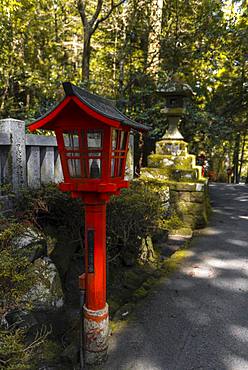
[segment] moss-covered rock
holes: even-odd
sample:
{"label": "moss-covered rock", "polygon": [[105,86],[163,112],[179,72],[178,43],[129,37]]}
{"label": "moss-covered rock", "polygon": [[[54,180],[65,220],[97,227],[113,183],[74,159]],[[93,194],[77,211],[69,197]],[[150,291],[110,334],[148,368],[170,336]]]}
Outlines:
{"label": "moss-covered rock", "polygon": [[206,195],[204,192],[191,192],[190,195],[190,202],[195,203],[203,203],[205,199]]}
{"label": "moss-covered rock", "polygon": [[191,238],[193,233],[192,230],[192,228],[188,227],[183,227],[176,229],[172,229],[169,234],[171,236],[181,236],[189,238]]}
{"label": "moss-covered rock", "polygon": [[181,140],[175,140],[163,139],[165,140],[161,140],[156,143],[156,152],[157,154],[168,155],[173,155],[174,153],[177,155],[185,155],[187,152],[187,143]]}
{"label": "moss-covered rock", "polygon": [[194,183],[197,179],[197,171],[194,169],[180,169],[174,168],[176,169],[172,169],[170,178],[173,180],[183,182],[187,181],[190,182],[194,181]]}
{"label": "moss-covered rock", "polygon": [[155,180],[167,180],[170,178],[171,172],[171,168],[169,167],[167,168],[145,168],[141,170],[141,179],[145,179],[150,180],[148,179]]}
{"label": "moss-covered rock", "polygon": [[148,157],[148,167],[151,168],[166,168],[169,166],[174,166],[175,162],[173,157],[171,155],[153,154]]}

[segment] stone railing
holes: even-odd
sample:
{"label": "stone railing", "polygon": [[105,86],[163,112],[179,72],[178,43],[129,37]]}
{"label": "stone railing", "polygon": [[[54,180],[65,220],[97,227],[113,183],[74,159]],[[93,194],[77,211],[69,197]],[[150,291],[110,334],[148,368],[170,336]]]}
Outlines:
{"label": "stone railing", "polygon": [[[9,118],[0,120],[0,186],[10,184],[15,194],[23,187],[39,188],[42,184],[53,183],[58,183],[63,181],[63,177],[60,159],[58,152],[56,138],[53,136],[47,136],[30,134],[26,134],[25,123],[19,120]],[[127,173],[128,180],[133,177],[133,138],[131,135],[130,146]]]}
{"label": "stone railing", "polygon": [[8,184],[12,185],[14,192],[18,192],[20,188],[28,186],[33,188],[37,188],[44,184],[52,182],[59,182],[63,180],[62,170],[57,148],[56,138],[52,136],[46,136],[26,134],[25,129],[25,123],[22,121],[10,118],[8,119],[0,120],[0,181],[1,185]]}

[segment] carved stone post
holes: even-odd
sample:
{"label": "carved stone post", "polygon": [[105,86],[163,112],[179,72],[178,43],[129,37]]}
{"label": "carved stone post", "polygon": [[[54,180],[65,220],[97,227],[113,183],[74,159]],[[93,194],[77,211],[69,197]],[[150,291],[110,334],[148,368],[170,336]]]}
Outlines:
{"label": "carved stone post", "polygon": [[12,186],[14,192],[18,193],[20,189],[26,186],[26,158],[25,135],[25,125],[24,121],[9,118],[0,120],[0,133],[9,134],[11,144],[9,150],[7,162],[8,171],[8,181]]}

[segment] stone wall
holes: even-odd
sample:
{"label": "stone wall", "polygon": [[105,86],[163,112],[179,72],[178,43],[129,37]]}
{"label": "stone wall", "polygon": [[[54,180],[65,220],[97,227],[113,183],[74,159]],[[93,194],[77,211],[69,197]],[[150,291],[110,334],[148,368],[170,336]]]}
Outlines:
{"label": "stone wall", "polygon": [[192,229],[199,228],[206,226],[208,219],[210,208],[209,204],[208,191],[208,185],[199,183],[194,184],[190,183],[170,183],[170,199],[171,207],[181,219],[186,227],[188,227]]}

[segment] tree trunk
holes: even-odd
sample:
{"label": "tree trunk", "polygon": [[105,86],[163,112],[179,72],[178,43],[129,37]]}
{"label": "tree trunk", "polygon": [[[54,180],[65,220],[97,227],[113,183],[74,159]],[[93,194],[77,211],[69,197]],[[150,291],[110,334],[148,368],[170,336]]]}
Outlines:
{"label": "tree trunk", "polygon": [[85,85],[85,87],[87,87],[89,83],[90,71],[90,61],[91,47],[90,45],[91,35],[89,34],[85,31],[84,36],[84,44],[82,60],[82,79]]}
{"label": "tree trunk", "polygon": [[159,70],[160,56],[160,40],[162,24],[163,1],[164,0],[152,0],[151,5],[151,9],[150,24],[151,30],[149,35],[148,58],[147,62],[148,66],[148,72],[151,74],[156,76]]}
{"label": "tree trunk", "polygon": [[143,158],[144,150],[144,140],[142,132],[139,132],[138,135],[138,148],[137,152],[138,156],[135,168],[135,176],[138,177],[140,176],[140,172],[142,167]]}
{"label": "tree trunk", "polygon": [[242,142],[241,156],[240,160],[239,173],[239,180],[241,177],[242,168],[243,164],[245,151],[246,141],[246,134],[244,134],[243,143]]}
{"label": "tree trunk", "polygon": [[235,139],[235,143],[233,159],[233,165],[234,169],[233,173],[234,177],[234,183],[238,184],[239,182],[239,159],[240,141],[240,133],[237,133]]}
{"label": "tree trunk", "polygon": [[82,59],[82,79],[86,86],[89,84],[90,72],[90,62],[91,46],[90,44],[92,36],[98,28],[99,24],[105,21],[111,16],[112,12],[122,4],[123,4],[125,0],[121,0],[118,2],[111,1],[111,6],[107,12],[104,15],[100,16],[102,10],[103,4],[103,0],[97,0],[94,14],[89,18],[87,17],[87,13],[85,8],[86,2],[82,0],[78,0],[77,3],[78,10],[81,18],[83,27],[84,45]]}

